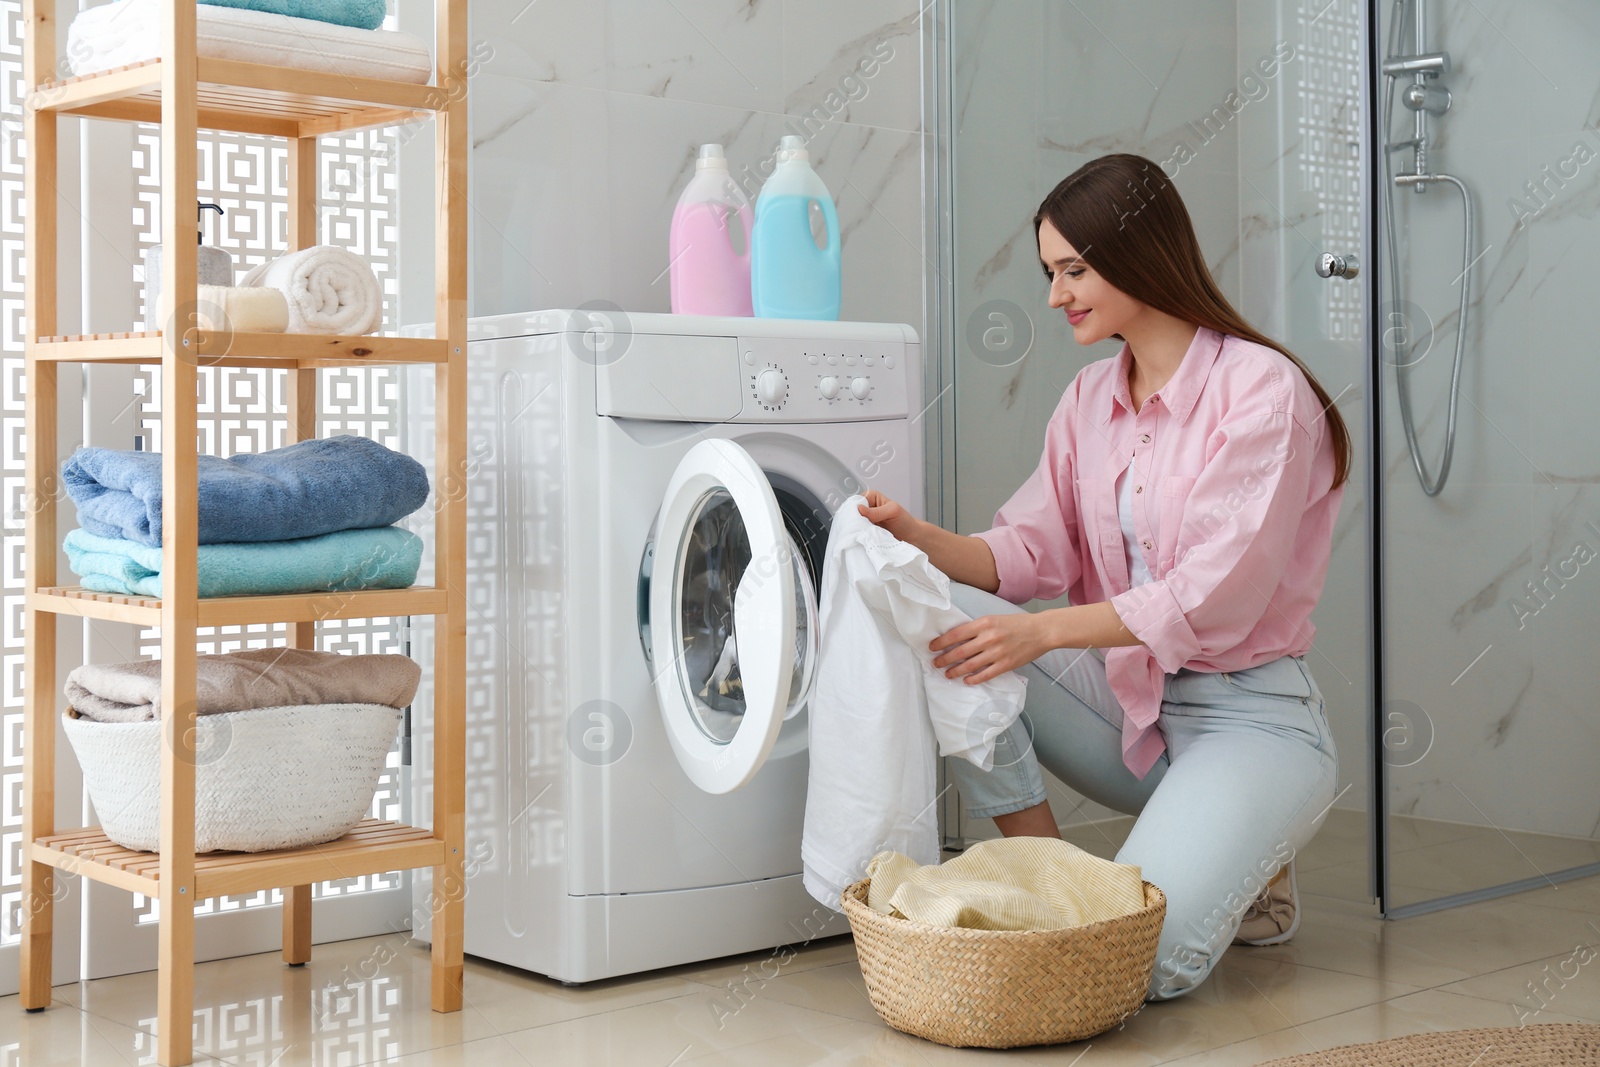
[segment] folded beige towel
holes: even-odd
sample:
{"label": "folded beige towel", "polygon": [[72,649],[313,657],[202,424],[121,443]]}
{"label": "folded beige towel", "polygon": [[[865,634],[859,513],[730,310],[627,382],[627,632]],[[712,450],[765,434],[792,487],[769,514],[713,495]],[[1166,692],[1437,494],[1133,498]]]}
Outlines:
{"label": "folded beige towel", "polygon": [[[412,701],[421,677],[421,666],[403,655],[344,655],[303,649],[267,648],[196,657],[197,715],[295,705],[359,703],[403,707]],[[161,698],[161,661],[143,660],[130,663],[82,665],[69,673],[65,688],[69,703],[82,718],[104,722],[135,722],[159,718]]]}
{"label": "folded beige towel", "polygon": [[287,329],[290,319],[287,299],[280,290],[267,288],[200,285],[197,291],[196,325],[202,330],[231,332],[258,332],[281,333]]}
{"label": "folded beige towel", "polygon": [[979,842],[945,864],[922,866],[898,852],[881,852],[868,864],[870,906],[879,912],[938,926],[994,930],[1045,930],[1079,926],[1131,914],[1144,908],[1145,900],[1140,867],[1103,860],[1059,839],[1021,837]]}

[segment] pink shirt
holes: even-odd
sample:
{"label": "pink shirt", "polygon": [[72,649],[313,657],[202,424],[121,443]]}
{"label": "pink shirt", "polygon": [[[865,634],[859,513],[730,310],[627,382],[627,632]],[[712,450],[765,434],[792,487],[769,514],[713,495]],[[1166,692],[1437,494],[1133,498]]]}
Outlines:
{"label": "pink shirt", "polygon": [[[1291,360],[1270,348],[1200,327],[1174,375],[1135,412],[1128,388],[1129,349],[1083,368],[1067,389],[1048,424],[1040,466],[996,514],[994,528],[976,535],[991,545],[1000,578],[998,595],[1016,604],[1068,594],[1071,604],[1110,603],[1141,644],[1104,650],[1108,681],[1124,711],[1124,762],[1142,779],[1166,747],[1157,726],[1166,675],[1180,670],[1235,671],[1311,649],[1315,630],[1310,618],[1324,585],[1343,487],[1330,491],[1334,473],[1332,438],[1316,394]],[[1132,589],[1116,499],[1117,478],[1133,461],[1134,521],[1145,563],[1156,580]]]}

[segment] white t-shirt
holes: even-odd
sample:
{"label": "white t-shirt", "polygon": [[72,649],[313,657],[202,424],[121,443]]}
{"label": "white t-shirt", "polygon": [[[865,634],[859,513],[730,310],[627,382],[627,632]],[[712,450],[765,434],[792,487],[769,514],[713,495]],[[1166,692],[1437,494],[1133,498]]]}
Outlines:
{"label": "white t-shirt", "polygon": [[801,845],[804,886],[819,902],[838,911],[843,888],[863,877],[871,857],[888,848],[923,864],[939,863],[937,756],[961,756],[982,770],[993,770],[996,739],[1019,717],[1026,700],[1026,676],[1012,670],[974,686],[946,677],[928,643],[971,618],[950,602],[950,581],[919,549],[869,522],[856,509],[866,498],[852,495],[833,518],[824,565],[818,625],[821,639],[809,709],[809,766]]}
{"label": "white t-shirt", "polygon": [[1135,587],[1153,581],[1153,576],[1146,563],[1135,530],[1132,510],[1135,498],[1134,487],[1136,481],[1145,487],[1145,491],[1137,496],[1143,506],[1147,507],[1146,514],[1153,536],[1157,535],[1156,524],[1156,509],[1145,505],[1151,496],[1145,475],[1134,470],[1135,466],[1131,463],[1119,478],[1118,509],[1121,529],[1129,566],[1130,584]]}

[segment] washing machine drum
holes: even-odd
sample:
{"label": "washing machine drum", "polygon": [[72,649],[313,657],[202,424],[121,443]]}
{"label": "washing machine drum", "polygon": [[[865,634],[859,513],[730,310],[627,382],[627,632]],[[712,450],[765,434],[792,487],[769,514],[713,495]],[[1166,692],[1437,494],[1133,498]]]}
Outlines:
{"label": "washing machine drum", "polygon": [[820,641],[812,545],[802,545],[787,527],[774,485],[750,455],[733,442],[713,438],[696,444],[681,462],[667,488],[647,564],[648,593],[641,605],[641,631],[652,666],[655,688],[674,753],[693,782],[710,793],[727,793],[750,781],[771,752],[785,719],[800,713],[808,699]]}

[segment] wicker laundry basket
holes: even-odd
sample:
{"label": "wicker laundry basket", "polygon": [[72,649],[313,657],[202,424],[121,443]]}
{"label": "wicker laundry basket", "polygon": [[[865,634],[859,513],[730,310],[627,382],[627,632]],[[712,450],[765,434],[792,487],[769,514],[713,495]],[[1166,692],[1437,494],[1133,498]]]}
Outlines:
{"label": "wicker laundry basket", "polygon": [[[261,851],[305,846],[340,838],[367,814],[396,735],[402,713],[390,706],[369,704],[300,705],[202,715],[195,722],[195,851]],[[115,843],[138,851],[159,851],[163,722],[107,723],[80,718],[70,707],[63,717],[66,734],[76,754],[104,833]]]}
{"label": "wicker laundry basket", "polygon": [[1139,1008],[1147,991],[1167,903],[1161,889],[1145,881],[1145,908],[1131,915],[1074,928],[1033,931],[994,931],[933,926],[878,913],[868,906],[868,879],[848,887],[841,900],[853,932],[860,965],[874,1010],[892,1027],[945,1045],[1002,1048],[1074,1041],[1107,1031]]}

